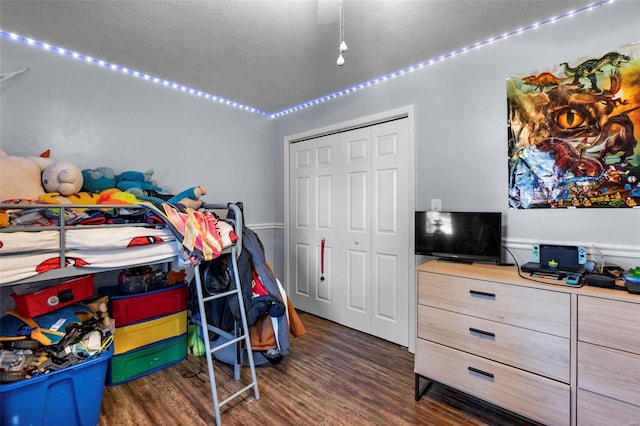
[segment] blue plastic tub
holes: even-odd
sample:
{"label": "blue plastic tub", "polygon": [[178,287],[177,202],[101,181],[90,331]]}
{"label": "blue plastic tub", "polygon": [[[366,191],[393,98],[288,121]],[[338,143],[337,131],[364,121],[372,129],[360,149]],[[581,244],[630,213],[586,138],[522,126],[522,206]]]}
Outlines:
{"label": "blue plastic tub", "polygon": [[0,426],[6,426],[95,426],[99,422],[103,392],[108,362],[113,353],[113,345],[110,350],[95,358],[58,371],[13,383],[0,385]]}

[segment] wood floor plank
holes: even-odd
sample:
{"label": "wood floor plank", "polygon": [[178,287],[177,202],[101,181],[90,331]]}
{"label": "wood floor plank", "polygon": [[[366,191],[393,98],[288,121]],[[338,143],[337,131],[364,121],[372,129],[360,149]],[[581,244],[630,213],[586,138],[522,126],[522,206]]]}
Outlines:
{"label": "wood floor plank", "polygon": [[[257,366],[260,400],[255,400],[251,390],[221,408],[221,418],[224,425],[474,425],[529,425],[533,424],[478,400],[435,383],[419,401],[414,400],[413,355],[405,348],[303,312],[299,313],[308,333],[294,340],[291,351],[280,364]],[[213,425],[215,419],[205,358],[189,356],[186,360],[163,370],[127,383],[105,388],[99,426],[168,425]],[[232,380],[232,367],[216,361],[215,375],[220,401],[250,382],[249,368],[243,368],[240,382]]]}

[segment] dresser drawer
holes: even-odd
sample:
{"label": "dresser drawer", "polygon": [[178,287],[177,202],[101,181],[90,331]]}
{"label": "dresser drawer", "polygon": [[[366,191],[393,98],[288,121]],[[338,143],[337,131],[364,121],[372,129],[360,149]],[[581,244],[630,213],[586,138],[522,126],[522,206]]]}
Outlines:
{"label": "dresser drawer", "polygon": [[570,389],[568,385],[482,358],[417,338],[415,361],[415,372],[423,376],[445,384],[545,424],[568,425],[570,421]]}
{"label": "dresser drawer", "polygon": [[489,281],[478,280],[424,272],[419,272],[418,277],[418,303],[421,304],[516,326],[547,333],[566,338],[570,338],[570,295],[566,293],[497,283]]}
{"label": "dresser drawer", "polygon": [[640,406],[633,405],[584,390],[579,389],[577,395],[577,415],[576,417],[578,426],[627,426],[640,424]]}
{"label": "dresser drawer", "polygon": [[468,352],[506,364],[568,383],[570,379],[570,343],[569,339],[525,329],[422,305],[418,305],[418,337]]}
{"label": "dresser drawer", "polygon": [[640,355],[603,347],[582,342],[578,342],[578,370],[577,379],[579,388],[605,395],[635,405],[640,405]]}
{"label": "dresser drawer", "polygon": [[578,300],[578,340],[638,354],[640,354],[640,303],[632,303],[579,295]]}

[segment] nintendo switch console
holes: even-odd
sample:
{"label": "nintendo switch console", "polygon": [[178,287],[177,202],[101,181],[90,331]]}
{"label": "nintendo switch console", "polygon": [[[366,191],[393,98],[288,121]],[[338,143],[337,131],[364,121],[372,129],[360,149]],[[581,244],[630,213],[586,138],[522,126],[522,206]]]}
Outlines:
{"label": "nintendo switch console", "polygon": [[585,265],[587,262],[587,252],[585,247],[581,246],[564,246],[544,244],[534,244],[532,251],[533,262],[529,262],[521,266],[521,269],[526,272],[537,273],[562,273],[568,275],[582,275],[585,271]]}

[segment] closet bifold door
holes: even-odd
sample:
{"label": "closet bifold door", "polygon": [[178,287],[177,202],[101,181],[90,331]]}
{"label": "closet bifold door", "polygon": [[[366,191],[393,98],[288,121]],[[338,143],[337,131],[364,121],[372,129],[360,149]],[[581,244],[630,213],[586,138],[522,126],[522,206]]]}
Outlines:
{"label": "closet bifold door", "polygon": [[371,184],[372,180],[371,165],[371,127],[367,127],[340,133],[340,156],[342,168],[339,176],[342,183],[338,192],[339,205],[343,206],[340,215],[336,217],[337,226],[341,231],[342,240],[336,252],[336,266],[340,276],[341,300],[340,311],[342,324],[360,331],[376,335],[372,329],[371,312],[372,301],[371,288],[372,279],[371,268]]}
{"label": "closet bifold door", "polygon": [[339,301],[336,272],[334,266],[335,257],[334,252],[339,240],[339,236],[334,224],[336,212],[342,210],[336,199],[335,171],[339,147],[339,134],[335,134],[290,144],[289,167],[290,172],[289,185],[290,202],[289,207],[290,230],[288,258],[289,278],[289,297],[298,309],[339,323]]}
{"label": "closet bifold door", "polygon": [[408,157],[408,119],[399,119],[294,143],[289,146],[289,218],[290,222],[289,257],[290,296],[297,308],[404,346],[408,345],[409,230]]}
{"label": "closet bifold door", "polygon": [[344,167],[342,174],[344,182],[339,193],[340,204],[345,206],[336,222],[343,241],[336,255],[337,268],[344,279],[342,286],[341,323],[348,326],[404,346],[408,345],[408,309],[409,257],[407,241],[409,237],[408,186],[408,119],[399,119],[341,133],[340,145],[341,163]]}

